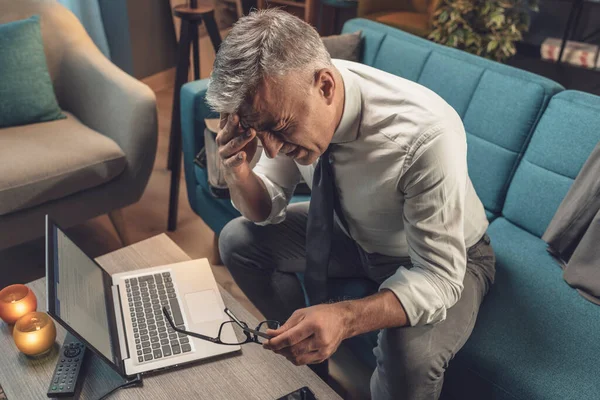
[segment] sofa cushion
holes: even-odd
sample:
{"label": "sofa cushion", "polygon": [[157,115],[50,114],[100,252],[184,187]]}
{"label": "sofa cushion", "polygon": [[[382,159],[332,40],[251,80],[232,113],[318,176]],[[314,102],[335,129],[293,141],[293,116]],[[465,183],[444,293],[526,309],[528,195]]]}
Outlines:
{"label": "sofa cushion", "polygon": [[338,35],[333,35],[321,38],[323,42],[332,59],[341,59],[356,62],[360,62],[360,53],[362,40],[360,32],[354,32],[354,33]]}
{"label": "sofa cushion", "polygon": [[576,91],[565,91],[553,97],[539,123],[509,188],[505,205],[502,213],[506,218],[535,235],[541,237],[583,165],[600,139],[600,97]]}
{"label": "sofa cushion", "polygon": [[0,128],[54,120],[65,118],[59,107],[48,70],[40,28],[40,16],[33,16],[29,18],[0,25],[0,76],[2,80],[0,87]]}
{"label": "sofa cushion", "polygon": [[563,89],[559,84],[536,75],[472,55],[459,50],[443,46],[378,23],[363,19],[354,19],[344,25],[344,32],[362,31],[365,45],[363,56],[364,63],[422,84],[437,93],[449,103],[463,119],[467,133],[469,173],[474,186],[486,209],[492,213],[499,214],[502,209],[507,189],[518,162],[532,134],[534,127],[550,97]]}
{"label": "sofa cushion", "polygon": [[531,400],[600,399],[600,381],[598,377],[598,356],[600,348],[597,332],[600,332],[600,308],[584,299],[562,280],[562,270],[546,250],[546,244],[539,238],[516,226],[504,218],[499,218],[490,224],[489,233],[497,258],[496,280],[482,305],[472,336],[450,365],[446,383],[451,394],[460,399],[516,399]]}
{"label": "sofa cushion", "polygon": [[125,154],[113,140],[88,128],[76,119],[72,114],[67,113],[67,119],[9,128],[0,129],[0,216],[19,210],[28,208],[97,186],[111,180],[122,172],[126,164]]}

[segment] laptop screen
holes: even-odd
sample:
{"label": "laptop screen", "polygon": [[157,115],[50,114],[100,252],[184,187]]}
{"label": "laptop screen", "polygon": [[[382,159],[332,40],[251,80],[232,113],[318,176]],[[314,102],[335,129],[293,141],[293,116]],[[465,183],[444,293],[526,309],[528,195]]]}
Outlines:
{"label": "laptop screen", "polygon": [[[49,298],[49,302],[54,302],[54,313],[80,336],[110,361],[116,359],[111,341],[111,335],[104,282],[104,271],[76,245],[54,224],[50,229],[54,232],[53,243],[47,243],[55,248],[53,253],[54,280],[55,294],[54,298]],[[51,304],[48,309],[52,310]]]}

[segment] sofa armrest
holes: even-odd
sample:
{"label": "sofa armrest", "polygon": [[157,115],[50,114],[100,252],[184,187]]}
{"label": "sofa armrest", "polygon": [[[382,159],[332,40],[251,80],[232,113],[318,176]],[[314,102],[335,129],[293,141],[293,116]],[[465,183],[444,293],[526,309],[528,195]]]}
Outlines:
{"label": "sofa armrest", "polygon": [[57,93],[61,107],[71,112],[87,126],[115,141],[126,154],[127,166],[121,178],[131,180],[134,189],[141,195],[149,178],[156,154],[157,138],[157,122],[156,97],[149,87],[122,71],[105,57],[90,40],[81,40],[66,48],[60,66]]}

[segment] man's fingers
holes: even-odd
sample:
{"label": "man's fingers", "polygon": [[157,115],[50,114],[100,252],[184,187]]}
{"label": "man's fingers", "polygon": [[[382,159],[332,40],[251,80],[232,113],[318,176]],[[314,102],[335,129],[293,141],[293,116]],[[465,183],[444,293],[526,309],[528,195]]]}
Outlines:
{"label": "man's fingers", "polygon": [[294,312],[286,322],[277,329],[269,329],[266,331],[267,335],[272,336],[277,336],[287,331],[301,322],[304,318],[304,313],[302,309]]}
{"label": "man's fingers", "polygon": [[295,357],[285,357],[295,365],[298,366],[310,364],[314,364],[319,363],[325,360],[322,355],[320,351],[312,351],[314,352],[305,353],[299,356]]}
{"label": "man's fingers", "polygon": [[242,134],[234,138],[225,144],[219,147],[219,154],[221,158],[226,159],[232,156],[236,153],[243,149],[246,145],[256,137],[256,131],[251,128]]}
{"label": "man's fingers", "polygon": [[245,152],[241,151],[239,152],[233,156],[223,160],[223,162],[226,168],[231,169],[241,166],[246,160],[247,156]]}
{"label": "man's fingers", "polygon": [[290,347],[300,342],[313,334],[312,329],[306,324],[301,323],[295,326],[275,337],[270,339],[265,345],[264,347],[268,349],[275,350],[280,350],[287,347]]}
{"label": "man's fingers", "polygon": [[221,129],[217,135],[216,140],[217,145],[222,146],[226,144],[236,136],[244,132],[239,123],[240,122],[238,114],[230,114],[227,119],[225,126]]}
{"label": "man's fingers", "polygon": [[222,129],[224,128],[227,122],[229,115],[228,113],[221,113],[220,116],[219,128]]}
{"label": "man's fingers", "polygon": [[307,353],[310,353],[319,349],[314,339],[314,336],[310,336],[295,345],[278,350],[274,351],[278,354],[282,355],[287,358],[297,358]]}

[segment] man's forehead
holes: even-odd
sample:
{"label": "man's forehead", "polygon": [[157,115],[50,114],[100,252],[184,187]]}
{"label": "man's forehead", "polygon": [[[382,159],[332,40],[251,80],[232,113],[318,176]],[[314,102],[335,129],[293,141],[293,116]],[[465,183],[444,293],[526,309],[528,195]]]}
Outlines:
{"label": "man's forehead", "polygon": [[264,107],[260,106],[256,107],[248,102],[244,102],[241,106],[238,112],[242,126],[251,127],[257,130],[267,130],[276,124],[276,116]]}

